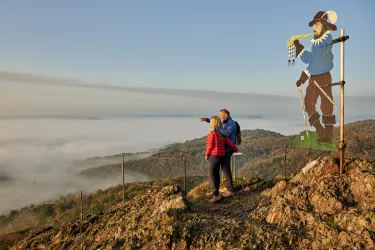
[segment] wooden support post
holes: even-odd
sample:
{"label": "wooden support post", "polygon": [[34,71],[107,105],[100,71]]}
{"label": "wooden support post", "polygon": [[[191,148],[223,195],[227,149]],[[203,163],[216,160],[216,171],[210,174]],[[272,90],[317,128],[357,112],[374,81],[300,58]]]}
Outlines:
{"label": "wooden support post", "polygon": [[83,194],[81,190],[81,197],[80,195],[81,205],[81,217],[80,215],[81,219],[81,225],[83,222]]}
{"label": "wooden support post", "polygon": [[234,183],[236,180],[236,156],[234,156],[234,170],[233,174],[234,178]]}
{"label": "wooden support post", "polygon": [[[339,149],[340,169],[340,174],[344,173],[343,172],[344,160],[344,152],[346,145],[345,146],[344,131],[344,83],[345,85],[344,78],[344,41],[341,41],[341,102],[340,127],[340,136]],[[345,34],[344,29],[341,29],[341,37],[344,37]]]}
{"label": "wooden support post", "polygon": [[122,194],[123,198],[122,196],[123,200],[123,203],[125,203],[125,190],[124,175],[124,153],[122,153],[122,182],[123,196]]}
{"label": "wooden support post", "polygon": [[186,197],[187,194],[187,164],[186,159],[187,158],[183,157],[184,169],[184,191]]}
{"label": "wooden support post", "polygon": [[233,181],[233,166],[234,168],[233,161],[233,154],[230,159],[230,168],[232,176],[232,183]]}

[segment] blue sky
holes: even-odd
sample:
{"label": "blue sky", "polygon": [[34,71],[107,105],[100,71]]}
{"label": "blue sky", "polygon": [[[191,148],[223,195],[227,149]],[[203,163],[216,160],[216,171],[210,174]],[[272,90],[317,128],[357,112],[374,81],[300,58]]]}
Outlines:
{"label": "blue sky", "polygon": [[[58,1],[22,1],[2,0],[0,4],[0,70],[27,72],[40,75],[81,79],[115,85],[185,89],[199,89],[223,91],[288,95],[293,96],[297,95],[295,83],[306,66],[299,59],[293,68],[288,68],[287,64],[288,54],[286,44],[291,35],[311,33],[308,23],[319,10],[334,10],[338,16],[338,31],[332,33],[334,38],[340,36],[340,28],[345,28],[346,33],[350,38],[346,45],[345,65],[346,89],[347,95],[375,95],[374,72],[375,50],[373,46],[375,39],[375,1],[368,0],[354,1],[347,0],[321,1],[196,1],[74,1],[70,0]],[[333,81],[340,81],[340,46],[336,44],[333,50],[335,67],[332,72]],[[301,41],[309,50],[311,37]]]}

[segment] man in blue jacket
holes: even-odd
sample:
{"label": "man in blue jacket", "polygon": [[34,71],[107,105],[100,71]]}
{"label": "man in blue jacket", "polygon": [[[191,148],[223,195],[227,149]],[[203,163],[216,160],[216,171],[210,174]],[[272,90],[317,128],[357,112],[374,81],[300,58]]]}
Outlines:
{"label": "man in blue jacket", "polygon": [[[334,31],[337,29],[335,25],[328,22],[330,12],[319,11],[308,25],[311,27],[313,26],[314,38],[312,41],[312,46],[311,51],[305,50],[303,45],[301,45],[298,39],[293,42],[296,48],[296,55],[300,57],[303,63],[308,64],[307,69],[303,71],[299,79],[296,84],[299,88],[306,80],[310,78],[308,86],[306,90],[305,103],[305,111],[308,113],[310,125],[315,127],[318,137],[318,142],[325,142],[332,143],[332,137],[334,124],[336,123],[335,115],[333,115],[333,105],[329,100],[317,87],[314,82],[314,79],[319,86],[328,85],[332,83],[330,71],[332,70],[333,64],[332,43],[332,37],[329,31]],[[320,116],[315,107],[320,96],[321,100],[322,121],[325,126],[324,128],[320,122]],[[332,86],[323,87],[324,92],[333,100],[332,93]],[[329,46],[319,47],[323,45],[327,45]]]}
{"label": "man in blue jacket", "polygon": [[[224,136],[226,136],[230,139],[232,143],[237,144],[236,141],[236,126],[235,121],[230,117],[230,113],[227,109],[224,109],[220,110],[220,118],[223,124],[223,128],[216,128],[217,131]],[[226,145],[226,153],[225,155],[223,164],[221,166],[222,171],[227,184],[227,187],[225,191],[220,194],[224,197],[229,197],[233,195],[233,185],[232,174],[230,165],[231,161],[231,156],[232,156],[234,152],[230,147]],[[202,122],[205,121],[210,124],[210,119],[208,118],[200,118]]]}

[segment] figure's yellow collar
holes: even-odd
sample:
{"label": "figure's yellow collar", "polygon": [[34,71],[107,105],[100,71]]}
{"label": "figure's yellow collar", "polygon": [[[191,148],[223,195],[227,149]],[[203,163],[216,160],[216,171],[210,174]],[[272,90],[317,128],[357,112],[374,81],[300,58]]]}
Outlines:
{"label": "figure's yellow collar", "polygon": [[317,44],[318,46],[321,42],[322,44],[324,39],[325,40],[330,32],[329,30],[325,32],[320,38],[316,39],[312,39],[311,42],[314,44],[312,45],[316,45]]}

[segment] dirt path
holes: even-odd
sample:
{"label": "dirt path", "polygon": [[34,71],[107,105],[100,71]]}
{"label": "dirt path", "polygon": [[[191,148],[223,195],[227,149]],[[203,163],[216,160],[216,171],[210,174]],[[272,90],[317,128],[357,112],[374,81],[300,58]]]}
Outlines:
{"label": "dirt path", "polygon": [[210,204],[207,199],[198,202],[191,205],[189,213],[190,217],[195,225],[199,230],[202,237],[207,239],[216,235],[222,237],[228,243],[230,242],[234,245],[240,244],[240,240],[245,234],[251,219],[249,217],[249,213],[257,207],[259,198],[258,192],[244,191],[238,191],[232,197],[223,199],[220,203]]}
{"label": "dirt path", "polygon": [[255,209],[258,204],[258,200],[259,194],[254,192],[246,191],[240,191],[235,193],[235,195],[229,198],[224,198],[220,203],[216,203],[212,204],[208,202],[208,200],[201,201],[197,203],[192,204],[190,212],[197,214],[208,214],[230,218],[236,219],[237,220],[242,221],[247,218],[248,214],[254,209]]}

